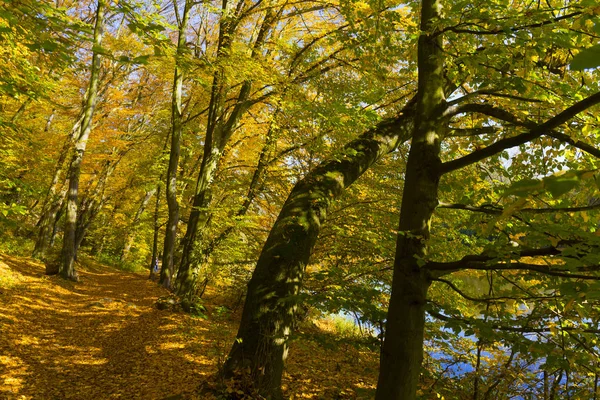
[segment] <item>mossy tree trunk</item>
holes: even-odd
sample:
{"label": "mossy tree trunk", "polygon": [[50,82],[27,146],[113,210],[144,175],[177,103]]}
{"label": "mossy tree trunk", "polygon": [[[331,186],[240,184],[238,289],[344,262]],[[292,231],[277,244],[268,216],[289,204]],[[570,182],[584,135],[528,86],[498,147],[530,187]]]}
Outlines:
{"label": "mossy tree trunk", "polygon": [[418,42],[418,88],[414,131],[406,168],[402,202],[390,302],[385,330],[385,336],[380,359],[380,372],[375,400],[414,400],[416,396],[423,354],[426,296],[430,281],[427,271],[421,268],[427,253],[427,244],[430,234],[430,222],[438,201],[438,187],[440,172],[440,142],[445,125],[440,117],[445,105],[444,80],[444,67],[442,49],[442,36],[433,26],[439,26],[439,15],[442,0],[423,0],[421,11],[421,35]]}
{"label": "mossy tree trunk", "polygon": [[[177,198],[177,179],[180,151],[180,145],[183,129],[183,109],[182,102],[183,84],[185,76],[182,62],[186,52],[186,32],[193,3],[191,0],[186,0],[178,29],[178,38],[172,96],[172,118],[171,141],[169,160],[167,172],[166,194],[168,209],[168,217],[165,234],[163,250],[162,268],[160,274],[159,283],[166,288],[172,288],[174,271],[174,254],[177,235],[177,226],[179,222],[179,206]],[[176,8],[177,2],[172,2]]]}
{"label": "mossy tree trunk", "polygon": [[223,370],[223,378],[234,378],[249,371],[250,377],[245,377],[260,394],[269,399],[282,399],[281,380],[298,301],[306,266],[322,225],[325,221],[329,207],[346,189],[380,158],[396,148],[398,144],[407,140],[412,130],[413,119],[412,102],[410,102],[402,116],[383,122],[344,147],[340,153],[320,164],[293,188],[278,217],[263,248],[252,277],[248,285],[248,291],[238,332]]}

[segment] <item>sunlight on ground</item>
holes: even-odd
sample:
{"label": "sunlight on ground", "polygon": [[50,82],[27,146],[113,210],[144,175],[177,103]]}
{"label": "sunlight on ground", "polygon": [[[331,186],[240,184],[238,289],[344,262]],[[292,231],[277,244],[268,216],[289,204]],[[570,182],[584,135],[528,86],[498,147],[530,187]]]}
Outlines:
{"label": "sunlight on ground", "polygon": [[[87,271],[78,265],[81,282],[75,283],[44,275],[44,266],[29,259],[0,255],[0,371],[0,399],[104,399],[113,398],[160,399],[179,393],[185,399],[200,399],[193,394],[203,379],[209,379],[225,359],[237,329],[237,321],[230,316],[221,315],[218,311],[226,301],[216,293],[213,298],[209,289],[206,297],[207,319],[155,309],[154,304],[157,298],[168,293],[142,275],[126,273],[96,264]],[[302,340],[293,343],[283,387],[293,399],[368,399],[359,393],[371,393],[375,380],[373,371],[359,366],[357,360],[373,369],[377,367],[372,353],[362,354],[349,345],[324,350],[316,341]]]}

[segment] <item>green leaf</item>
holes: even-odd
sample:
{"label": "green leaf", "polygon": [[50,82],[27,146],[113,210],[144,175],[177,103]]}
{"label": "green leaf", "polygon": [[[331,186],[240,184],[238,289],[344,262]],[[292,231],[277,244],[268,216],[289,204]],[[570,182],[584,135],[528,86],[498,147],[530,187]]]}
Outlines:
{"label": "green leaf", "polygon": [[58,48],[58,44],[56,42],[50,41],[49,40],[41,43],[41,47],[45,50],[49,52],[53,52],[54,51]]}
{"label": "green leaf", "polygon": [[557,176],[551,176],[544,179],[544,187],[551,193],[554,198],[557,198],[569,192],[577,186],[579,182],[579,177],[575,174],[565,174]]}
{"label": "green leaf", "polygon": [[524,197],[539,190],[543,188],[543,184],[540,180],[536,179],[526,179],[513,183],[507,190],[506,188],[505,195],[514,195],[520,197]]}
{"label": "green leaf", "polygon": [[148,63],[148,58],[149,60],[150,55],[143,55],[141,56],[140,56],[133,58],[132,62],[135,64],[144,64],[144,65]]}
{"label": "green leaf", "polygon": [[569,281],[560,284],[559,289],[562,295],[569,296],[575,296],[583,292],[587,292],[588,287],[586,283]]}
{"label": "green leaf", "polygon": [[600,44],[584,49],[575,56],[572,60],[570,64],[570,68],[577,71],[594,68],[600,66]]}
{"label": "green leaf", "polygon": [[98,54],[109,56],[111,55],[111,52],[107,49],[106,48],[99,46],[95,45],[92,47],[92,51]]}

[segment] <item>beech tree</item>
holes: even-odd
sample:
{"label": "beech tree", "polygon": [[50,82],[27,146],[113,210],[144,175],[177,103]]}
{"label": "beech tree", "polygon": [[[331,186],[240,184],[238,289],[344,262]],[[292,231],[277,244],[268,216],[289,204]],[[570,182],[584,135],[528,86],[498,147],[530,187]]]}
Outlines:
{"label": "beech tree", "polygon": [[187,52],[186,43],[186,37],[189,19],[194,3],[186,0],[180,16],[177,1],[173,1],[178,27],[178,34],[172,94],[172,122],[170,152],[167,174],[166,196],[169,212],[164,242],[162,265],[159,283],[171,289],[174,272],[174,253],[176,242],[177,226],[179,222],[179,206],[177,198],[177,176],[179,163],[180,145],[183,127],[183,85],[185,77],[185,70],[184,65]]}
{"label": "beech tree", "polygon": [[[419,73],[417,95],[405,108],[403,116],[380,125],[345,147],[339,159],[324,161],[294,187],[267,239],[250,282],[238,335],[225,365],[224,377],[234,377],[249,370],[253,387],[267,398],[281,398],[281,376],[305,270],[320,228],[331,202],[385,152],[392,150],[401,141],[411,138],[411,148],[407,162],[391,297],[382,352],[377,399],[415,399],[423,354],[423,336],[429,299],[427,293],[432,281],[450,272],[466,269],[534,271],[568,279],[597,279],[592,275],[572,274],[554,267],[540,267],[518,261],[521,257],[559,255],[558,241],[554,245],[523,250],[497,250],[493,256],[482,254],[466,256],[460,261],[439,262],[427,252],[432,217],[438,205],[440,177],[483,160],[498,162],[498,155],[513,147],[528,144],[534,147],[541,136],[572,145],[595,156],[599,152],[563,126],[581,115],[600,101],[600,96],[582,73],[586,86],[577,88],[576,80],[560,94],[537,83],[565,73],[568,57],[550,67],[545,44],[552,39],[545,27],[559,24],[582,24],[594,17],[593,9],[575,4],[559,11],[551,3],[545,8],[524,5],[497,27],[491,27],[490,14],[500,10],[500,3],[490,6],[491,10],[477,10],[461,13],[466,4],[424,0],[421,5],[417,65]],[[506,41],[514,41],[522,45],[529,39],[529,48],[547,57],[536,56],[510,70],[490,64]],[[442,140],[461,135],[484,141],[482,148],[455,160],[444,161],[452,152],[442,153]],[[545,189],[557,197],[575,186],[586,173],[570,173],[567,181],[553,176],[531,186]],[[569,99],[573,90],[587,97],[559,112],[552,103]],[[538,110],[538,121],[528,120],[526,107],[533,103]],[[478,115],[477,124],[466,129],[457,121],[475,121],[473,114]],[[508,208],[504,215],[512,215],[522,207],[523,202]],[[572,36],[573,43],[584,43],[588,33]],[[535,22],[519,22],[523,15],[535,15]],[[511,103],[516,111],[512,113],[499,105]],[[519,95],[525,88],[529,97]],[[470,22],[469,17],[486,23]],[[540,104],[552,97],[542,109]],[[580,123],[589,124],[589,118]]]}
{"label": "beech tree", "polygon": [[[80,170],[88,139],[92,129],[92,121],[97,100],[99,76],[101,61],[100,55],[97,50],[93,50],[90,77],[86,100],[83,110],[83,116],[79,133],[75,138],[73,156],[70,162],[68,175],[69,183],[67,197],[65,227],[59,272],[64,279],[76,279],[74,267],[74,262],[76,255],[76,233],[77,211],[77,201]],[[96,12],[93,45],[99,49],[102,45],[104,18],[106,4],[104,0],[98,0]]]}
{"label": "beech tree", "polygon": [[[369,20],[374,20],[379,11],[370,11],[356,17],[356,27],[349,23],[338,27],[332,26],[327,19],[322,21],[318,14],[324,11],[339,14],[338,10],[331,6],[320,4],[306,4],[300,8],[288,3],[266,3],[258,2],[223,3],[222,15],[228,15],[217,20],[218,37],[211,61],[215,65],[211,80],[210,100],[205,110],[207,114],[206,133],[202,147],[203,151],[185,235],[182,240],[182,254],[177,277],[177,294],[189,300],[194,295],[200,266],[207,261],[215,247],[228,233],[211,238],[206,233],[212,214],[211,206],[213,183],[225,150],[236,130],[250,112],[273,113],[272,119],[267,130],[264,149],[268,150],[275,143],[270,137],[283,103],[294,102],[292,95],[312,90],[314,83],[321,75],[344,68],[347,63],[367,59],[367,54],[360,54],[362,44],[347,39],[355,34],[368,35],[370,26],[362,27]],[[237,212],[239,217],[244,214],[256,196],[256,187],[248,189],[249,195],[241,203]],[[249,184],[256,186],[263,168],[265,154],[261,151],[257,158],[258,172]],[[249,69],[234,71],[228,66],[237,57],[247,61]],[[301,43],[291,48],[278,43],[285,40]],[[306,26],[298,32],[294,25],[296,21]],[[335,37],[343,38],[338,42],[328,43]],[[210,56],[207,50],[202,59]]]}
{"label": "beech tree", "polygon": [[[592,397],[598,393],[600,365],[595,335],[600,334],[598,256],[598,103],[600,99],[597,56],[600,12],[595,1],[490,1],[477,4],[464,0],[307,2],[253,1],[196,2],[189,0],[154,2],[60,2],[61,6],[29,0],[0,5],[0,36],[6,43],[0,52],[8,60],[0,68],[0,201],[1,247],[25,248],[36,237],[34,254],[46,260],[54,238],[63,238],[62,276],[74,279],[73,259],[78,250],[123,268],[153,267],[163,247],[162,284],[176,293],[184,307],[194,311],[207,283],[244,305],[237,337],[220,372],[248,396],[283,399],[282,381],[287,354],[296,327],[311,305],[326,314],[352,315],[368,327],[370,344],[381,349],[377,399],[462,396],[476,400],[517,396]],[[450,366],[460,362],[471,368],[457,377]]]}

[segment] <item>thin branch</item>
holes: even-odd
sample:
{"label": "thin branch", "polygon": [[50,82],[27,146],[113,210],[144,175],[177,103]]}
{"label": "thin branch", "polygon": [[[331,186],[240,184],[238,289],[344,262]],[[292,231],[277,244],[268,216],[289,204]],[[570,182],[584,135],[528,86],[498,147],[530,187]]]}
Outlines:
{"label": "thin branch", "polygon": [[[520,213],[527,213],[542,214],[566,212],[584,212],[600,208],[600,203],[588,206],[572,207],[550,208],[524,208],[517,211]],[[477,207],[469,205],[457,203],[442,203],[437,206],[438,208],[455,209],[477,212],[494,215],[501,215],[504,209],[489,205],[484,205]]]}
{"label": "thin branch", "polygon": [[[541,328],[536,328],[523,326],[519,327],[511,326],[507,326],[496,324],[489,324],[489,327],[496,330],[503,331],[521,333],[547,333],[552,332],[552,329],[547,327]],[[436,318],[443,321],[459,321],[469,326],[473,326],[476,322],[463,318],[453,317],[445,315],[434,310],[427,310],[427,313]],[[600,334],[600,329],[578,329],[577,327],[559,326],[558,329],[568,332]]]}
{"label": "thin branch", "polygon": [[513,137],[502,139],[480,150],[475,151],[466,156],[444,163],[440,167],[439,174],[444,174],[467,166],[499,153],[509,148],[524,144],[543,135],[548,134],[554,129],[566,122],[578,114],[599,103],[600,103],[600,91],[574,104],[544,123],[531,128],[528,132]]}
{"label": "thin branch", "polygon": [[502,302],[506,300],[512,300],[519,301],[539,299],[542,300],[553,299],[557,296],[535,296],[523,298],[517,297],[504,296],[494,297],[480,298],[471,296],[467,294],[450,281],[440,278],[433,278],[432,281],[442,282],[448,286],[462,297],[468,300],[475,302],[489,303],[496,302]]}
{"label": "thin branch", "polygon": [[600,158],[600,150],[588,144],[578,140],[573,139],[569,135],[553,131],[547,135],[553,138],[562,142],[567,143],[575,147],[596,157],[596,158]]}
{"label": "thin branch", "polygon": [[487,134],[495,134],[501,131],[501,127],[491,126],[484,126],[486,127],[472,128],[450,128],[449,132],[445,136],[446,138],[451,137],[466,137],[482,135]]}
{"label": "thin branch", "polygon": [[456,105],[452,105],[447,108],[444,113],[443,117],[451,117],[459,114],[468,113],[479,113],[503,121],[511,123],[517,126],[527,126],[527,123],[520,120],[513,114],[503,109],[489,104],[469,103],[470,104]]}
{"label": "thin branch", "polygon": [[[518,262],[512,262],[508,263],[504,262],[498,263],[470,262],[466,263],[454,262],[447,263],[429,262],[424,266],[431,271],[437,271],[436,278],[453,272],[470,269],[473,270],[516,270],[536,272],[547,275],[571,279],[592,280],[600,280],[600,276],[571,273],[541,265]],[[600,266],[591,266],[587,268],[592,268],[596,269]]]}
{"label": "thin branch", "polygon": [[[521,30],[534,28],[538,28],[543,26],[552,24],[560,21],[578,16],[584,13],[579,11],[568,14],[537,23],[529,24],[510,28],[509,31],[512,33],[517,32]],[[450,31],[456,33],[463,33],[481,35],[488,35],[505,34],[508,32],[503,28],[498,28],[490,30],[479,30],[465,29],[457,28],[457,26],[452,26],[454,27],[449,27],[442,30],[437,34],[439,34]]]}
{"label": "thin branch", "polygon": [[492,89],[484,89],[466,93],[464,96],[457,98],[448,102],[448,105],[451,106],[459,104],[465,101],[474,97],[481,96],[487,96],[505,98],[525,102],[539,103],[543,103],[543,100],[529,98],[521,96],[511,94],[503,93],[499,93],[498,90]]}

